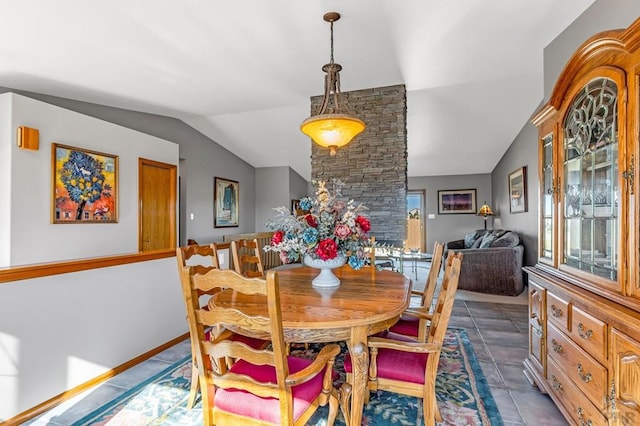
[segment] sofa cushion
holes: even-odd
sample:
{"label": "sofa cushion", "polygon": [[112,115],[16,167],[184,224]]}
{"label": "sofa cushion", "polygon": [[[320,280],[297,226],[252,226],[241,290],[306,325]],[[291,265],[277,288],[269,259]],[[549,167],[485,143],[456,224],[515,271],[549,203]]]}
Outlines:
{"label": "sofa cushion", "polygon": [[508,231],[491,243],[491,247],[514,247],[520,244],[520,238],[518,234],[512,231]]}
{"label": "sofa cushion", "polygon": [[467,248],[478,248],[480,244],[482,239],[481,237],[487,233],[487,231],[485,230],[476,230],[475,232],[469,233],[465,235],[464,240],[464,247]]}
{"label": "sofa cushion", "polygon": [[495,241],[496,241],[498,237],[495,234],[491,233],[487,233],[481,238],[481,242],[478,247],[479,248],[486,248],[491,247],[494,242]]}

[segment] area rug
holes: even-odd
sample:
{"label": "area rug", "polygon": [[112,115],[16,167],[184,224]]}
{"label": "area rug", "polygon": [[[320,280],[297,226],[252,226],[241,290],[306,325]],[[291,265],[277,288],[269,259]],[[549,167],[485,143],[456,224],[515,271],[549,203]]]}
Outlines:
{"label": "area rug", "polygon": [[[128,426],[135,425],[202,425],[202,413],[200,401],[193,410],[186,409],[191,374],[191,355],[153,376],[76,422],[73,426],[90,425]],[[465,330],[449,328],[441,357],[436,385],[438,403],[445,425],[503,425],[502,420]],[[382,425],[423,425],[421,399],[380,391],[371,395],[369,404],[365,407],[362,424],[367,426]],[[321,426],[326,425],[327,407],[321,407],[311,419],[308,425]],[[301,346],[292,348],[292,354],[305,357],[313,356],[318,347],[311,344],[309,350]],[[335,369],[340,373],[336,378],[336,386],[344,380],[342,357],[338,357]],[[340,414],[335,425],[345,425]],[[346,345],[341,343],[342,351],[346,352]]]}

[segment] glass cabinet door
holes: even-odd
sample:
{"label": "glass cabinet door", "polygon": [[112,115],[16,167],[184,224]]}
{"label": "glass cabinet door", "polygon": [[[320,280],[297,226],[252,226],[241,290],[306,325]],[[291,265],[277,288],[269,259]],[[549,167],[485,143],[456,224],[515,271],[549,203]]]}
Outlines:
{"label": "glass cabinet door", "polygon": [[554,207],[555,193],[556,191],[553,164],[553,135],[551,134],[542,139],[542,178],[541,215],[542,220],[541,229],[541,250],[540,257],[548,262],[553,262],[553,251]]}
{"label": "glass cabinet door", "polygon": [[617,128],[618,90],[614,81],[607,78],[599,78],[591,81],[581,90],[574,100],[565,118],[564,129],[564,153],[563,185],[564,195],[563,214],[564,226],[562,263],[613,281],[617,281],[618,247],[618,225],[619,215],[617,170],[618,164],[618,137]]}

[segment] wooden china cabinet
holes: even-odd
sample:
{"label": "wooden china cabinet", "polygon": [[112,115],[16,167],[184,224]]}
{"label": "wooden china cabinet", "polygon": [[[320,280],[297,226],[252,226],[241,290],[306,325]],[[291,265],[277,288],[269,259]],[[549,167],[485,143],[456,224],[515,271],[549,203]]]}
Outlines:
{"label": "wooden china cabinet", "polygon": [[526,268],[529,278],[529,354],[524,363],[526,376],[543,391],[548,392],[568,421],[580,425],[640,425],[640,308],[639,251],[638,170],[640,127],[640,18],[625,30],[606,31],[591,38],[573,54],[560,76],[549,101],[532,119],[539,130],[540,223],[538,264]]}

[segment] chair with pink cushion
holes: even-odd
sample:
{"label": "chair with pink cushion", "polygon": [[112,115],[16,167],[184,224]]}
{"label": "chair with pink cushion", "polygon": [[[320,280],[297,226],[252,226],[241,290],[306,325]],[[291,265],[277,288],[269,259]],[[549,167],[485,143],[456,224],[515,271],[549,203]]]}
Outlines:
{"label": "chair with pink cushion", "polygon": [[[337,392],[332,383],[333,364],[341,349],[335,344],[325,345],[313,360],[286,355],[286,346],[284,340],[277,271],[268,271],[265,278],[247,278],[231,270],[213,269],[202,273],[191,267],[186,267],[181,271],[184,275],[183,290],[188,308],[190,332],[196,343],[196,356],[201,384],[204,424],[247,424],[304,425],[319,406],[329,405],[327,425],[334,424],[339,404]],[[204,328],[216,324],[224,324],[226,328],[257,336],[271,335],[272,348],[255,349],[241,342],[230,340],[223,333],[212,340],[205,339]],[[199,292],[206,292],[214,288],[225,288],[209,299],[208,309],[202,309],[196,301]],[[228,369],[216,361],[228,358],[235,359],[234,364]]]}
{"label": "chair with pink cushion", "polygon": [[444,248],[444,244],[436,241],[434,245],[432,260],[429,272],[423,292],[412,290],[412,296],[421,296],[421,301],[419,306],[411,307],[407,309],[396,324],[390,327],[389,331],[400,334],[414,337],[421,336],[426,336],[425,331],[431,317],[431,312],[433,300],[438,283],[438,277],[441,266]]}
{"label": "chair with pink cushion", "polygon": [[[422,398],[423,402],[423,413],[425,425],[434,425],[436,421],[441,422],[442,418],[437,406],[435,384],[440,355],[453,306],[455,295],[458,285],[462,254],[457,254],[446,268],[442,284],[424,341],[420,342],[413,338],[390,332],[384,337],[369,337],[368,342],[370,357],[368,389],[372,391],[382,390]],[[352,382],[352,367],[350,357],[347,356],[344,363],[348,383]]]}
{"label": "chair with pink cushion", "polygon": [[[210,245],[198,245],[195,241],[191,240],[192,243],[185,247],[179,247],[176,251],[179,273],[185,266],[193,266],[195,271],[203,273],[212,269],[221,267],[218,256],[218,250],[231,247],[229,243],[213,243]],[[199,390],[198,369],[195,360],[195,352],[192,340],[192,359],[193,357],[191,384],[187,406],[190,410],[195,404],[197,395]],[[257,339],[240,335],[234,333],[226,332],[226,334],[230,339],[242,341],[248,345],[255,348],[266,347],[270,342],[267,340]],[[205,338],[209,339],[224,332],[224,328],[217,326],[205,328]],[[210,292],[204,293],[200,292],[199,296],[210,295],[215,294],[221,288],[212,288]],[[233,361],[229,359],[224,361],[229,365]],[[207,309],[205,304],[202,309]]]}

